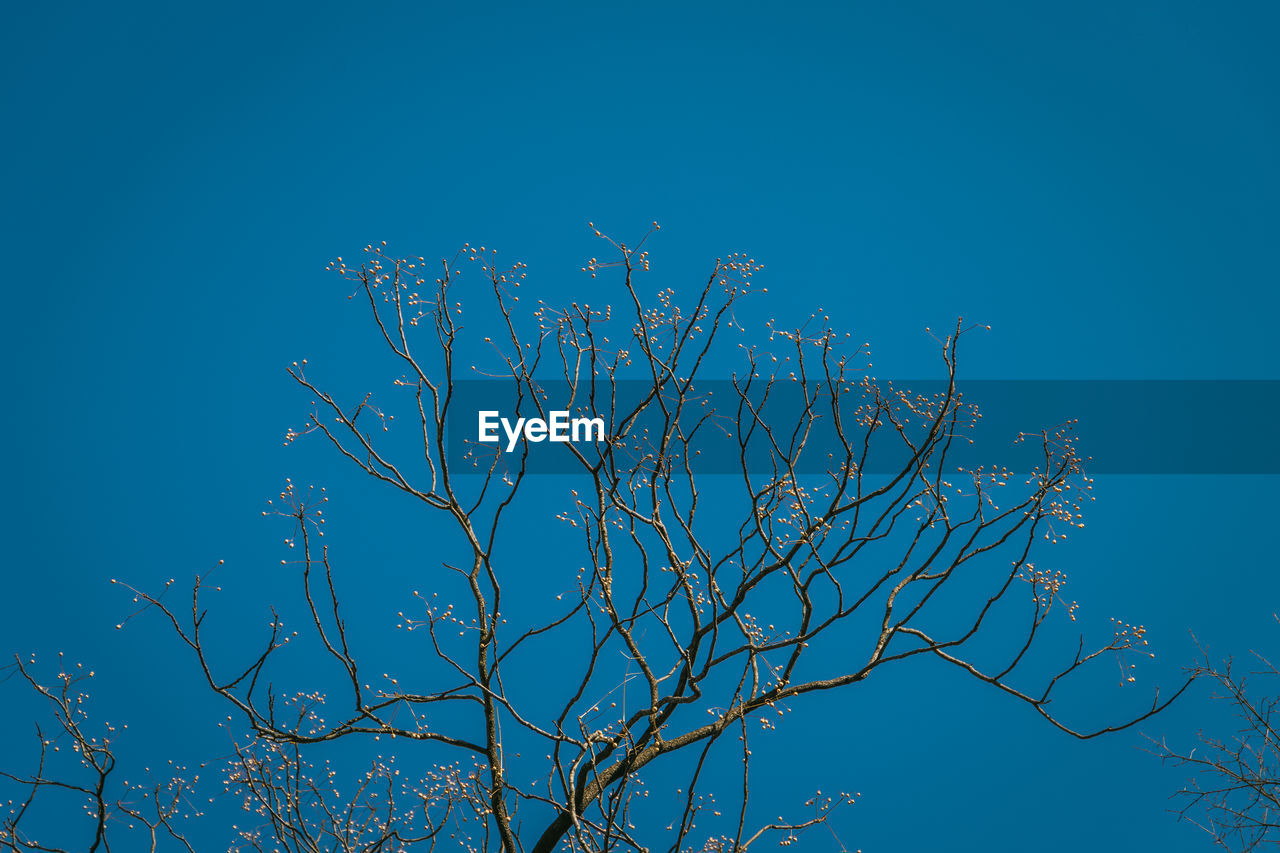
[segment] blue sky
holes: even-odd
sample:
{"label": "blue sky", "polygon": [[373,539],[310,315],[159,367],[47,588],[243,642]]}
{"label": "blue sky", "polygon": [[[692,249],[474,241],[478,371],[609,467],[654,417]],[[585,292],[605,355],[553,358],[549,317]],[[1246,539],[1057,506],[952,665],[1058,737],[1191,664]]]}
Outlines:
{"label": "blue sky", "polygon": [[[258,515],[286,476],[327,484],[367,567],[396,605],[424,570],[422,542],[386,536],[385,517],[365,507],[366,485],[317,450],[279,446],[307,409],[283,369],[304,355],[345,381],[360,372],[341,360],[348,336],[363,333],[324,264],[375,240],[414,255],[446,256],[467,240],[525,260],[547,301],[582,299],[595,285],[577,270],[595,252],[586,220],[625,238],[663,222],[651,249],[662,285],[697,282],[715,257],[742,250],[764,261],[779,315],[821,308],[872,346],[882,375],[918,376],[933,368],[936,350],[923,330],[964,318],[993,326],[962,354],[962,373],[981,378],[1277,378],[1274,355],[1280,180],[1278,10],[1270,4],[1091,4],[1033,9],[1024,4],[642,4],[563,5],[163,5],[27,7],[11,10],[0,56],[6,155],[3,159],[4,351],[11,414],[1,427],[6,445],[0,650],[65,650],[111,676],[97,692],[115,710],[141,691],[171,703],[148,713],[159,743],[186,745],[180,712],[201,696],[154,620],[111,631],[129,606],[106,582],[124,576],[148,586],[226,560],[243,572],[278,561],[279,536]],[[1083,744],[1058,736],[1021,708],[927,666],[821,710],[841,718],[821,784],[862,790],[863,802],[841,822],[841,837],[862,850],[1210,849],[1164,810],[1180,778],[1140,751],[1136,733]],[[1162,653],[1148,680],[1172,683],[1194,652],[1188,630],[1223,653],[1276,645],[1276,560],[1270,542],[1273,478],[1100,477],[1088,534],[1054,554],[1090,614],[1144,621]],[[1185,739],[1214,718],[1200,692],[1143,730]],[[0,705],[0,723],[26,726],[23,708]]]}

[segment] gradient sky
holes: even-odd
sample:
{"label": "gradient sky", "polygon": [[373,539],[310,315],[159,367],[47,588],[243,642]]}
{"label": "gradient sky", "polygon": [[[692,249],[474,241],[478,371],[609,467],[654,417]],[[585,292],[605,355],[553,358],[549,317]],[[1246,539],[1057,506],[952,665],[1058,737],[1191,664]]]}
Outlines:
{"label": "gradient sky", "polygon": [[[651,249],[662,286],[696,283],[715,257],[742,250],[763,261],[779,315],[820,308],[873,347],[881,375],[926,375],[937,357],[925,330],[964,318],[993,326],[962,354],[962,374],[985,378],[1278,378],[1274,355],[1280,186],[1280,10],[1273,4],[843,4],[389,4],[358,11],[329,4],[29,5],[10,9],[3,39],[3,347],[10,412],[4,423],[0,651],[64,650],[104,674],[96,698],[174,755],[200,752],[183,728],[201,693],[154,618],[111,631],[130,608],[109,577],[155,586],[227,559],[230,570],[252,573],[279,560],[280,537],[258,514],[286,477],[325,483],[377,595],[355,596],[372,616],[395,610],[432,569],[423,537],[389,531],[365,484],[315,448],[281,448],[280,438],[307,410],[283,370],[293,359],[339,357],[346,335],[364,333],[324,264],[375,240],[412,255],[446,256],[467,240],[524,260],[547,301],[582,299],[595,285],[576,271],[597,250],[587,219],[625,239],[663,222]],[[1165,810],[1181,776],[1143,752],[1137,732],[1081,744],[1053,731],[1026,709],[931,666],[921,666],[801,717],[769,765],[784,775],[787,751],[828,758],[796,786],[859,789],[863,800],[838,823],[844,841],[865,851],[1210,850],[1208,842]],[[1161,654],[1138,687],[1171,683],[1195,655],[1190,630],[1218,654],[1279,645],[1272,477],[1101,477],[1087,534],[1052,554],[1089,618],[1143,621]],[[1218,719],[1201,690],[1142,730],[1185,742]],[[31,718],[21,703],[0,705],[4,755]],[[331,374],[344,381],[359,370],[330,360]],[[803,735],[826,722],[831,731],[817,745]]]}

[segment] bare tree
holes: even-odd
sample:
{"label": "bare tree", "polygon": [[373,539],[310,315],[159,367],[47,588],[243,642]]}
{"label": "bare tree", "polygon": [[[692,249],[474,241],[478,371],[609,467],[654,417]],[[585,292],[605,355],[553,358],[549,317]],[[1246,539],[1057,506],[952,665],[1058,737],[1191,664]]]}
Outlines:
{"label": "bare tree", "polygon": [[[737,313],[761,266],[741,254],[717,260],[686,312],[667,288],[650,302],[638,284],[650,263],[644,245],[656,225],[635,247],[596,232],[611,257],[590,260],[583,272],[617,279],[618,305],[521,306],[525,264],[499,267],[494,251],[469,246],[437,267],[369,245],[359,265],[337,259],[330,268],[353,286],[394,369],[392,402],[331,394],[300,361],[289,373],[315,403],[306,424],[285,438],[327,441],[347,461],[452,529],[454,540],[426,549],[440,564],[401,627],[426,639],[413,647],[414,677],[397,677],[387,661],[366,662],[338,591],[349,582],[324,543],[324,492],[287,485],[269,511],[288,518],[306,637],[288,629],[275,606],[261,649],[232,670],[210,653],[207,574],[196,579],[187,603],[131,587],[142,607],[163,614],[214,695],[229,707],[233,746],[223,784],[255,822],[237,828],[233,849],[311,851],[453,849],[519,851],[689,850],[745,851],[767,838],[787,845],[808,829],[835,835],[830,816],[857,795],[815,795],[768,811],[793,816],[761,823],[751,802],[753,746],[793,704],[819,692],[854,688],[878,670],[918,659],[941,660],[1083,739],[1126,728],[1168,705],[1159,695],[1128,719],[1086,730],[1060,718],[1051,703],[1061,686],[1092,661],[1115,655],[1133,682],[1131,655],[1149,656],[1144,628],[1120,623],[1106,640],[1051,665],[1032,651],[1053,612],[1074,623],[1063,574],[1036,567],[1031,550],[1078,527],[1090,486],[1068,427],[1027,436],[1039,461],[1029,473],[957,466],[948,458],[978,414],[955,388],[960,325],[937,339],[946,390],[923,396],[870,378],[866,353],[817,314],[795,329],[770,322],[762,336],[747,332]],[[508,530],[516,513],[550,513],[535,481],[530,445],[450,445],[462,384],[480,376],[510,396],[517,414],[547,418],[556,405],[601,415],[609,427],[606,441],[562,444],[564,509],[555,516],[579,542],[576,555],[513,540]],[[6,777],[26,793],[0,831],[5,850],[48,850],[23,829],[29,803],[57,785],[84,799],[96,830],[89,849],[108,849],[118,815],[133,816],[153,838],[183,844],[175,803],[195,784],[180,773],[154,791],[112,790],[113,747],[86,734],[65,673],[61,692],[46,689],[20,660],[15,670],[53,703],[59,727],[73,739],[89,783],[66,783],[42,762],[32,774]],[[277,658],[305,643],[328,660],[335,677],[321,688],[282,692]],[[366,770],[348,777],[314,757],[325,744],[361,740],[397,743],[397,758],[373,755]],[[680,805],[656,824],[645,783],[658,774]],[[512,577],[531,573],[546,584],[548,602],[508,596]],[[901,461],[888,473],[871,473],[874,445],[888,441]],[[735,462],[730,476],[701,469],[708,448]],[[705,785],[729,767],[738,779],[718,801]],[[719,373],[716,401],[698,382]]]}
{"label": "bare tree", "polygon": [[1224,738],[1200,731],[1197,746],[1186,752],[1171,747],[1166,739],[1152,740],[1153,751],[1169,764],[1189,769],[1194,775],[1176,795],[1180,817],[1207,832],[1218,846],[1231,851],[1248,851],[1280,844],[1280,736],[1275,719],[1280,707],[1280,697],[1274,693],[1280,669],[1266,657],[1253,651],[1245,668],[1229,658],[1219,663],[1206,652],[1194,674],[1208,679],[1215,687],[1214,697],[1229,707],[1238,723],[1237,730]]}

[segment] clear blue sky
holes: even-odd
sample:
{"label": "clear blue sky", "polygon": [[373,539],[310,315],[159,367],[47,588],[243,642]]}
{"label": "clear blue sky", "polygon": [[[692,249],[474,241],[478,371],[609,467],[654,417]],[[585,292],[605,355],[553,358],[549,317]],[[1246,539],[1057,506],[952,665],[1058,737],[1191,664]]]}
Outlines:
{"label": "clear blue sky", "polygon": [[[106,579],[180,580],[222,558],[243,573],[277,561],[280,536],[257,516],[286,476],[326,483],[383,596],[362,606],[394,612],[430,565],[419,542],[393,537],[362,504],[367,486],[315,451],[279,445],[307,408],[282,371],[293,359],[337,354],[355,319],[324,263],[380,239],[407,253],[440,256],[471,240],[527,261],[547,300],[583,298],[589,219],[626,238],[661,220],[653,267],[666,284],[697,281],[713,258],[740,249],[764,261],[783,312],[820,306],[873,347],[883,375],[924,374],[936,355],[923,329],[963,317],[994,327],[971,344],[961,370],[982,378],[1277,378],[1273,335],[1280,306],[1275,239],[1280,221],[1280,11],[1272,4],[814,4],[384,4],[377,8],[229,3],[204,6],[67,4],[10,8],[3,39],[3,350],[10,415],[5,419],[0,651],[63,650],[110,676],[96,691],[115,716],[148,721],[175,752],[197,750],[181,736],[184,709],[201,695],[154,620],[111,631],[129,607]],[[1209,850],[1207,843],[1163,811],[1180,778],[1140,751],[1136,733],[1083,744],[1055,734],[1024,709],[928,666],[822,708],[842,721],[821,753],[836,760],[802,786],[860,789],[864,801],[840,823],[850,845],[871,851]],[[1221,653],[1280,643],[1271,478],[1102,477],[1087,534],[1054,554],[1088,615],[1144,621],[1162,655],[1144,683],[1172,683],[1193,652],[1189,629]],[[1144,730],[1186,740],[1211,716],[1200,693]],[[26,726],[25,709],[0,703],[0,724]],[[129,690],[148,696],[149,710],[127,711]]]}

